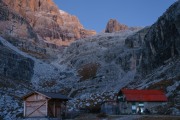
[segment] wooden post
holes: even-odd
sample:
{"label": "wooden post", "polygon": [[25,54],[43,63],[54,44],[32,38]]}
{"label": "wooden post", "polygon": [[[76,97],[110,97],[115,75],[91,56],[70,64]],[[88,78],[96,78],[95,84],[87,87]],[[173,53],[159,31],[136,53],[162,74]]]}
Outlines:
{"label": "wooden post", "polygon": [[54,103],[53,107],[54,117],[56,117],[56,111],[55,100]]}
{"label": "wooden post", "polygon": [[62,113],[62,109],[61,111],[62,107],[62,102],[60,101],[58,101],[58,104],[60,108],[59,109],[61,110],[57,111],[60,113],[57,113],[61,115]]}
{"label": "wooden post", "polygon": [[67,115],[67,101],[65,101],[65,118]]}
{"label": "wooden post", "polygon": [[26,117],[26,101],[24,101],[24,117]]}
{"label": "wooden post", "polygon": [[48,100],[46,98],[46,116],[48,116]]}

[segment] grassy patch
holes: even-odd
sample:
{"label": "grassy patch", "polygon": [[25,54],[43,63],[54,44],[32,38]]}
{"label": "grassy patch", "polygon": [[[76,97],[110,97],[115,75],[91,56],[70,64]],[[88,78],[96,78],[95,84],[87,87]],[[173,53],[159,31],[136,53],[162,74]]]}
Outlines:
{"label": "grassy patch", "polygon": [[96,75],[98,69],[100,65],[97,63],[88,63],[90,64],[86,64],[80,67],[80,69],[78,71],[79,76],[81,77],[80,80],[81,81],[83,81],[97,76]]}
{"label": "grassy patch", "polygon": [[39,59],[48,59],[49,56],[43,53],[39,53],[31,50],[28,50],[24,48],[21,49],[21,50],[26,53],[27,53],[33,56],[38,58]]}

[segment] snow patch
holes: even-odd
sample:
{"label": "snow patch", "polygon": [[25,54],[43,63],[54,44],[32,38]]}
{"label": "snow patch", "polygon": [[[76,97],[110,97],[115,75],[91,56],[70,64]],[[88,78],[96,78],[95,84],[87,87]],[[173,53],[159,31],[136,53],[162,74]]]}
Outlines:
{"label": "snow patch", "polygon": [[68,13],[62,10],[59,10],[60,14],[68,14]]}

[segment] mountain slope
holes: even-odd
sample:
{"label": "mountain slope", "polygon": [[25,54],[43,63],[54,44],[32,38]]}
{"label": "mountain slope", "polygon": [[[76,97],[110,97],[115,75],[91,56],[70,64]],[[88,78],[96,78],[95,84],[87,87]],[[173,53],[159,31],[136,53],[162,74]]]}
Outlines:
{"label": "mountain slope", "polygon": [[[22,15],[18,15],[1,1],[0,0],[1,10],[0,19],[2,23],[10,22],[16,25],[17,29],[12,29],[19,34],[11,34],[6,31],[9,29],[1,29],[1,36],[7,39],[0,38],[0,63],[2,70],[0,67],[0,74],[3,76],[0,79],[0,94],[5,97],[0,97],[0,108],[1,106],[0,117],[7,119],[11,119],[10,116],[14,119],[18,118],[19,114],[22,114],[22,103],[19,99],[21,96],[29,91],[36,90],[59,92],[63,93],[73,98],[69,104],[70,109],[81,108],[90,108],[88,109],[98,108],[101,103],[106,100],[115,100],[116,94],[121,88],[154,89],[163,89],[169,98],[169,102],[163,106],[159,106],[151,109],[163,114],[172,114],[179,115],[180,97],[180,46],[180,28],[179,23],[180,19],[180,1],[178,1],[171,6],[152,26],[144,28],[140,30],[125,30],[113,33],[103,33],[73,42],[70,46],[65,48],[62,54],[56,54],[60,51],[54,45],[54,51],[50,48],[45,48],[50,45],[50,43],[54,44],[47,36],[43,39],[43,35],[37,33],[40,26],[35,27],[25,19],[23,23],[21,24]],[[21,48],[25,44],[20,44],[23,39],[26,45],[30,43],[34,46],[48,50],[57,57],[54,61],[50,60],[44,62],[36,57],[31,56],[27,51],[23,52]],[[50,19],[44,11],[47,3],[51,6],[55,5],[49,0],[44,1],[41,0],[37,3],[33,3],[36,1],[30,0],[26,3],[32,2],[27,9],[31,14],[33,10],[36,15],[40,15],[46,22]],[[58,20],[61,18],[68,22],[63,24],[67,26],[75,23],[68,21],[72,16],[67,17],[67,13],[60,11],[53,7],[51,11],[48,7],[47,12],[55,15],[60,12],[61,16]],[[18,29],[23,29],[23,33],[26,36],[21,36]],[[10,4],[13,5],[20,1],[16,0]],[[10,73],[17,73],[16,78]],[[19,40],[19,45],[13,43]],[[20,13],[19,6],[16,11]],[[2,106],[7,103],[8,107]],[[22,72],[26,74],[17,74]],[[82,26],[78,25],[81,30]],[[34,48],[32,49],[39,50],[38,48]],[[56,32],[56,28],[52,33]],[[21,69],[17,69],[20,65]],[[8,59],[10,55],[12,58]],[[14,10],[17,7],[13,7]],[[17,15],[16,17],[11,17]]]}
{"label": "mountain slope", "polygon": [[0,104],[1,109],[0,110],[0,118],[8,120],[15,119],[22,117],[23,106],[21,97],[31,91],[37,90],[48,91],[55,91],[59,92],[63,87],[64,85],[63,81],[61,81],[62,78],[66,78],[71,77],[73,73],[67,71],[66,69],[66,73],[65,73],[61,71],[67,67],[62,65],[55,66],[44,62],[31,56],[28,54],[20,50],[15,46],[10,43],[6,40],[1,37],[0,38],[0,63],[1,67],[0,72],[0,95],[4,97],[0,98],[1,103]]}
{"label": "mountain slope", "polygon": [[[77,70],[78,79],[77,85],[78,86],[74,85],[75,90],[71,94],[77,98],[76,102],[78,105],[82,98],[87,102],[91,102],[98,103],[97,98],[101,101],[105,98],[108,100],[112,100],[115,93],[120,89],[124,87],[134,88],[153,89],[163,89],[169,97],[170,99],[169,103],[166,106],[165,111],[159,110],[158,111],[164,114],[179,114],[179,102],[174,102],[173,99],[180,99],[179,86],[180,88],[180,70],[178,69],[180,64],[179,60],[180,58],[179,50],[180,34],[179,29],[180,1],[175,2],[152,26],[143,29],[135,33],[128,31],[122,31],[118,33],[113,33],[109,34],[99,35],[76,42],[71,45],[65,52],[63,56],[64,61],[61,62],[64,63]],[[81,102],[80,107],[88,107],[85,103]]]}

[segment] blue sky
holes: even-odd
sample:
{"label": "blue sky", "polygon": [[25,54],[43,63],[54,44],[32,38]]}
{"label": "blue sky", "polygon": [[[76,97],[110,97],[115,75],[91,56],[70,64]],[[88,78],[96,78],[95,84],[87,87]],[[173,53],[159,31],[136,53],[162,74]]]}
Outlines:
{"label": "blue sky", "polygon": [[104,30],[109,19],[113,18],[118,20],[120,23],[125,24],[129,26],[147,26],[151,25],[165,12],[168,7],[176,1],[177,0],[53,0],[60,9],[78,17],[82,25],[87,29],[92,29],[98,31],[96,32],[100,32]]}

